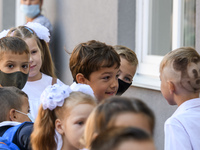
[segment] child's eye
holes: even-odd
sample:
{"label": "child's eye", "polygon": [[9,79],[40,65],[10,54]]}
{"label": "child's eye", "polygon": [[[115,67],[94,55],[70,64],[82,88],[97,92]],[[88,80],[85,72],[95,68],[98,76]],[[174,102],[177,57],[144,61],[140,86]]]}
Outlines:
{"label": "child's eye", "polygon": [[85,123],[82,121],[77,122],[78,125],[83,125]]}
{"label": "child's eye", "polygon": [[111,77],[109,76],[105,76],[107,77],[103,77],[103,79],[107,80]]}
{"label": "child's eye", "polygon": [[22,68],[26,69],[30,66],[27,64],[26,65],[22,65]]}
{"label": "child's eye", "polygon": [[33,54],[37,53],[37,50],[33,50],[32,52],[31,50],[31,54]]}
{"label": "child's eye", "polygon": [[9,68],[13,68],[15,66],[11,64],[8,65]]}
{"label": "child's eye", "polygon": [[127,82],[131,82],[133,80],[128,77],[126,77],[123,79]]}

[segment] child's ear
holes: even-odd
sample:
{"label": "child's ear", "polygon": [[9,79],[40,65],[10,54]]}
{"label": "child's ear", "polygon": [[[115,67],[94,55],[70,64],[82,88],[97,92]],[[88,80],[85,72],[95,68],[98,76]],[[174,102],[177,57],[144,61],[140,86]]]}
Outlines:
{"label": "child's ear", "polygon": [[82,73],[78,73],[76,76],[76,81],[79,83],[83,84],[87,84],[87,80]]}
{"label": "child's ear", "polygon": [[58,133],[62,135],[64,134],[64,129],[62,123],[60,119],[56,119],[55,122],[55,127]]}
{"label": "child's ear", "polygon": [[15,109],[11,109],[9,113],[10,119],[10,121],[17,121],[17,117]]}
{"label": "child's ear", "polygon": [[175,86],[173,82],[171,81],[167,81],[168,87],[170,94],[173,94],[175,91]]}

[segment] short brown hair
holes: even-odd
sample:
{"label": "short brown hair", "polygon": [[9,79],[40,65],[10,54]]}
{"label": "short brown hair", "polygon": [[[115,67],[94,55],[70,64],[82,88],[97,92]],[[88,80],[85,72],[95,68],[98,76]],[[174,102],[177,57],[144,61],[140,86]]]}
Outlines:
{"label": "short brown hair", "polygon": [[4,37],[0,39],[0,61],[2,58],[2,56],[5,52],[10,51],[13,53],[17,54],[21,54],[26,53],[28,55],[30,54],[28,46],[25,41],[18,37]]}
{"label": "short brown hair", "polygon": [[71,55],[69,64],[70,68],[74,81],[76,81],[76,76],[78,73],[82,73],[86,79],[90,80],[89,79],[91,73],[98,70],[103,67],[111,67],[115,65],[116,65],[118,69],[120,66],[120,60],[119,56],[116,52],[112,46],[107,45],[104,43],[97,41],[93,40],[85,43],[81,43],[75,47]]}
{"label": "short brown hair", "polygon": [[134,51],[127,47],[120,45],[115,45],[114,48],[119,55],[123,58],[125,59],[130,63],[135,66],[139,65],[138,64],[138,61],[137,56]]}
{"label": "short brown hair", "polygon": [[15,87],[4,87],[0,88],[0,122],[5,121],[6,121],[7,114],[9,113],[10,109],[14,109],[21,110],[22,104],[23,106],[22,96],[24,96],[28,98],[27,94],[19,89]]}

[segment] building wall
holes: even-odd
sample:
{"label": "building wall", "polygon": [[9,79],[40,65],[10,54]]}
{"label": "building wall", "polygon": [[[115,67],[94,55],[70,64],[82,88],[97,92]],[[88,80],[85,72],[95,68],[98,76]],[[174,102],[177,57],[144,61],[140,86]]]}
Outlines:
{"label": "building wall", "polygon": [[0,0],[0,30],[2,30],[10,28],[14,26],[15,24],[15,1],[11,0]]}
{"label": "building wall", "polygon": [[3,8],[2,4],[2,0],[0,0],[0,31],[4,30],[2,28],[2,19],[3,21],[2,16],[3,12],[1,11],[3,11],[2,6]]}

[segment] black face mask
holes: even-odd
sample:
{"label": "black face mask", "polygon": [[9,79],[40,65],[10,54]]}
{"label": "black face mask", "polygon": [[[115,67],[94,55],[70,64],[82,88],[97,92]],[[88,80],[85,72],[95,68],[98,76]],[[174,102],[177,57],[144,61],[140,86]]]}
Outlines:
{"label": "black face mask", "polygon": [[132,83],[127,83],[120,79],[118,79],[118,81],[119,87],[116,95],[121,95],[129,88]]}
{"label": "black face mask", "polygon": [[6,86],[14,86],[20,89],[22,89],[27,81],[28,77],[28,74],[25,74],[20,71],[11,73],[5,73],[0,70],[0,83],[3,87]]}

